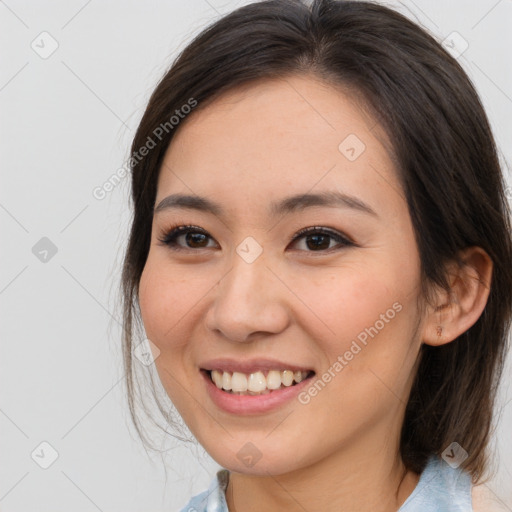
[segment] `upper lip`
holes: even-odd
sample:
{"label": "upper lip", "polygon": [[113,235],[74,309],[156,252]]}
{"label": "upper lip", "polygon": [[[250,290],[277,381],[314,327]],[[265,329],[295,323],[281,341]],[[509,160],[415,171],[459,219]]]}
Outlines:
{"label": "upper lip", "polygon": [[300,365],[268,358],[254,358],[249,360],[245,360],[226,358],[217,358],[211,360],[205,361],[199,365],[201,369],[208,370],[219,370],[244,373],[249,374],[258,371],[282,370],[303,371],[312,371],[311,367]]}

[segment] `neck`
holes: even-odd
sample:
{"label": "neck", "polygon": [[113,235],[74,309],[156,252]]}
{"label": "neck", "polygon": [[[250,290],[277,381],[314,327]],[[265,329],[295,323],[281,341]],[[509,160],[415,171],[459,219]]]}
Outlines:
{"label": "neck", "polygon": [[264,476],[260,476],[231,472],[226,494],[227,503],[230,512],[247,512],[276,511],[302,512],[306,510],[339,511],[347,512],[366,510],[378,512],[396,512],[416,487],[420,475],[407,471],[398,455],[398,442],[382,445],[383,436],[375,436],[374,443],[364,436],[359,442],[349,443],[337,452],[311,465],[285,474]]}

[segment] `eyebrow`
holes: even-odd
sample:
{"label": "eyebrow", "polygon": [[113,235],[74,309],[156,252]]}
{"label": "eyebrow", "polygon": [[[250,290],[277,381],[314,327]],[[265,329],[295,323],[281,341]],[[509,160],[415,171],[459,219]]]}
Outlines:
{"label": "eyebrow", "polygon": [[[269,214],[273,217],[280,215],[292,213],[306,208],[317,207],[337,207],[348,208],[378,217],[374,209],[358,198],[336,191],[326,191],[318,193],[306,193],[290,196],[279,201],[275,201],[270,204]],[[210,213],[220,218],[225,217],[226,213],[221,205],[205,197],[195,195],[175,194],[171,194],[160,201],[158,205],[154,208],[154,214],[169,209],[182,209],[195,210]]]}

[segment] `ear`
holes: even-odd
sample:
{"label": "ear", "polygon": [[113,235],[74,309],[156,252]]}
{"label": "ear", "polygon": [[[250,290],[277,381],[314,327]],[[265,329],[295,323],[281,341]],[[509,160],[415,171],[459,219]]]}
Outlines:
{"label": "ear", "polygon": [[425,321],[423,327],[423,342],[429,345],[438,346],[451,342],[474,325],[483,312],[489,296],[493,265],[492,261],[486,251],[479,247],[469,247],[459,253],[463,266],[453,261],[448,268],[448,272],[450,287],[449,291],[441,289],[436,292],[434,303],[428,305]]}

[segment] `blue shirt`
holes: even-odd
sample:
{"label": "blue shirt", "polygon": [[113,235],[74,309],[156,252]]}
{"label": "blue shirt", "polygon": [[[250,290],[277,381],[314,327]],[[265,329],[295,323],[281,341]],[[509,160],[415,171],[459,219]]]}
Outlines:
{"label": "blue shirt", "polygon": [[[470,474],[461,470],[460,468],[454,469],[442,459],[432,455],[420,477],[416,487],[397,512],[473,512],[471,495],[472,485]],[[188,504],[179,512],[229,512],[226,501],[225,493],[229,479],[229,470],[221,469],[216,474],[207,490],[191,498]]]}

